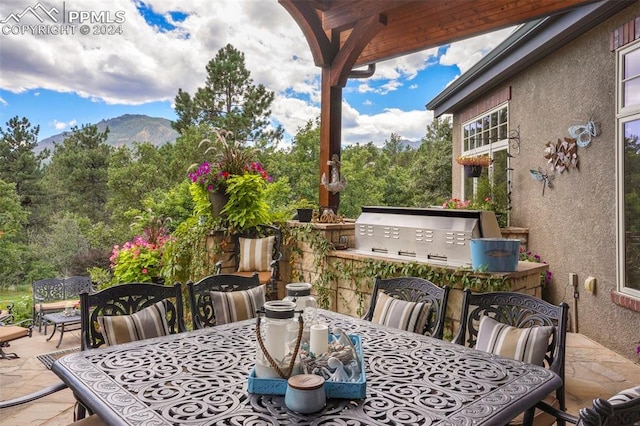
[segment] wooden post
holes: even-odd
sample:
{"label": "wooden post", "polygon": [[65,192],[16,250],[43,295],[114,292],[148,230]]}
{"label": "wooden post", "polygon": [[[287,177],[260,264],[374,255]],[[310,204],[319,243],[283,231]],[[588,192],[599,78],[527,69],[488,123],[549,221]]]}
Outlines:
{"label": "wooden post", "polygon": [[341,145],[341,115],[342,87],[338,86],[331,86],[331,66],[322,68],[321,97],[321,114],[320,137],[320,163],[318,179],[319,185],[319,206],[333,206],[337,210],[340,200],[340,193],[333,194],[321,184],[321,178],[324,173],[326,178],[330,180],[330,169],[327,163],[331,158],[333,154],[337,154],[340,159]]}

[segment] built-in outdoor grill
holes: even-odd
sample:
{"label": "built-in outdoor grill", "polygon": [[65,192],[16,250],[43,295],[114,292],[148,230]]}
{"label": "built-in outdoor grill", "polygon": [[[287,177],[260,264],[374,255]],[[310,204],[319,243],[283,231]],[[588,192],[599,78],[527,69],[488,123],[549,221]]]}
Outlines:
{"label": "built-in outdoor grill", "polygon": [[429,208],[371,207],[362,207],[362,213],[356,221],[355,234],[355,251],[364,254],[371,254],[400,259],[421,261],[458,267],[471,265],[471,256],[469,242],[470,238],[501,238],[501,233],[494,212],[488,211]]}

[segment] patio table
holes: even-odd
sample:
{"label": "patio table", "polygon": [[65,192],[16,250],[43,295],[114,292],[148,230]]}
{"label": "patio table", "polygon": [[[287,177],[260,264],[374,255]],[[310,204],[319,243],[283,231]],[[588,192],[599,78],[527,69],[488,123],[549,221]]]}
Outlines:
{"label": "patio table", "polygon": [[361,400],[331,399],[320,413],[305,415],[286,410],[283,396],[251,394],[247,392],[247,378],[255,362],[255,319],[126,344],[89,350],[64,356],[55,362],[52,369],[84,404],[109,424],[149,425],[154,424],[238,424],[303,425],[317,424],[382,425],[397,424],[436,425],[504,425],[561,385],[560,377],[545,368],[507,359],[437,339],[380,325],[328,311],[319,311],[322,318],[333,326],[339,326],[348,333],[361,335],[366,367],[366,398]]}
{"label": "patio table", "polygon": [[51,335],[45,340],[50,341],[58,329],[60,332],[60,336],[56,348],[60,347],[65,331],[71,331],[80,329],[81,319],[79,311],[74,311],[78,313],[69,314],[62,312],[46,314],[43,317],[45,324],[51,322],[54,326]]}

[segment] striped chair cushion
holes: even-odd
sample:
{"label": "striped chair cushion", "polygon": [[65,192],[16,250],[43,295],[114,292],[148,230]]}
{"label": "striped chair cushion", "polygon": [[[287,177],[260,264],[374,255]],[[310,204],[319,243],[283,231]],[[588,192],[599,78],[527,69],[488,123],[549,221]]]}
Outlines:
{"label": "striped chair cushion", "polygon": [[169,335],[169,330],[166,318],[166,308],[165,301],[160,301],[155,304],[130,315],[97,316],[97,320],[101,331],[107,345],[113,345],[160,336]]}
{"label": "striped chair cushion", "polygon": [[244,320],[256,317],[256,311],[264,305],[265,301],[265,285],[260,285],[249,290],[225,292],[217,291],[211,291],[210,294],[214,311],[215,318],[218,325]]}
{"label": "striped chair cushion", "polygon": [[240,247],[239,252],[239,264],[238,271],[240,272],[245,271],[266,271],[270,270],[270,263],[273,257],[273,248],[275,240],[274,236],[253,239],[247,238],[239,238],[239,243]]}
{"label": "striped chair cushion", "polygon": [[635,387],[627,389],[620,392],[608,399],[608,400],[612,405],[616,405],[628,402],[637,398],[640,398],[640,386]]}
{"label": "striped chair cushion", "polygon": [[545,354],[548,348],[549,340],[554,328],[553,326],[538,326],[526,328],[521,328],[505,325],[487,316],[483,316],[480,320],[476,345],[476,349],[514,359],[537,365],[543,364]]}
{"label": "striped chair cushion", "polygon": [[379,292],[372,319],[372,322],[422,334],[426,324],[431,306],[431,302],[410,302],[394,298],[382,292]]}

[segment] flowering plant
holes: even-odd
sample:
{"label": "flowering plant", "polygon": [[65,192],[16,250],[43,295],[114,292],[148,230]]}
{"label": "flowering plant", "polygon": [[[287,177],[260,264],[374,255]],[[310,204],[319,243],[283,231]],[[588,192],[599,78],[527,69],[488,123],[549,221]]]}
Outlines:
{"label": "flowering plant", "polygon": [[189,172],[189,177],[193,183],[196,183],[209,192],[226,192],[228,181],[232,176],[237,176],[247,173],[260,175],[266,181],[271,182],[271,178],[260,164],[260,163],[253,161],[254,151],[232,141],[227,141],[227,137],[231,136],[231,132],[221,130],[215,132],[216,139],[213,141],[209,139],[205,139],[200,142],[199,147],[206,145],[212,145],[205,151],[205,155],[214,152],[214,161],[210,162],[206,161],[199,165],[195,164],[189,168],[195,171]]}
{"label": "flowering plant", "polygon": [[229,171],[222,170],[222,164],[211,164],[207,162],[203,162],[194,172],[189,173],[189,177],[193,183],[196,183],[200,185],[209,192],[223,192],[226,188],[226,181],[229,179],[230,175]]}
{"label": "flowering plant", "polygon": [[144,235],[136,235],[133,240],[125,243],[122,246],[114,245],[110,259],[110,267],[116,282],[151,282],[156,278],[160,276],[160,271],[162,267],[162,256],[165,243],[171,238],[164,232],[151,239],[146,231]]}
{"label": "flowering plant", "polygon": [[464,166],[469,165],[487,167],[492,163],[492,158],[486,155],[480,156],[459,156],[456,160],[459,164]]}
{"label": "flowering plant", "polygon": [[460,209],[481,210],[496,211],[497,207],[491,198],[492,197],[486,197],[483,199],[465,200],[463,201],[457,198],[452,198],[442,204],[442,208],[453,209]]}
{"label": "flowering plant", "polygon": [[[520,246],[519,255],[519,260],[547,264],[547,261],[542,261],[540,255],[532,253],[531,251],[526,251],[524,247]],[[541,273],[541,283],[543,287],[550,284],[553,277],[552,272],[548,269],[543,273]]]}

